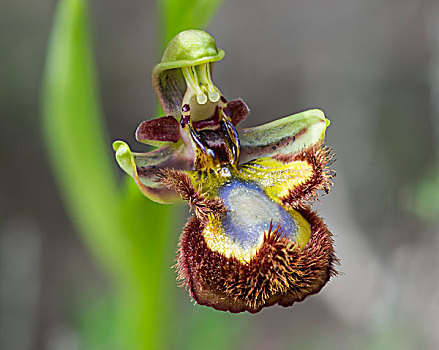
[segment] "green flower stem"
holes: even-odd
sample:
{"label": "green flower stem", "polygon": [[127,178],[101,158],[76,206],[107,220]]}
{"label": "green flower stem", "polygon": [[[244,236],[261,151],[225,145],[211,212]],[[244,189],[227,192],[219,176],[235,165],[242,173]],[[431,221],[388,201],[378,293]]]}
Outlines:
{"label": "green flower stem", "polygon": [[[119,193],[115,179],[113,166],[107,145],[107,138],[103,131],[101,112],[98,100],[95,73],[92,57],[87,15],[84,0],[63,0],[58,3],[54,25],[50,42],[44,81],[43,112],[43,129],[49,155],[67,207],[74,218],[74,222],[100,261],[113,271],[121,269],[120,274],[125,270],[118,261],[125,261],[128,254],[127,248],[121,238],[121,224],[117,214],[119,210]],[[114,252],[119,252],[119,256],[115,259]]]}

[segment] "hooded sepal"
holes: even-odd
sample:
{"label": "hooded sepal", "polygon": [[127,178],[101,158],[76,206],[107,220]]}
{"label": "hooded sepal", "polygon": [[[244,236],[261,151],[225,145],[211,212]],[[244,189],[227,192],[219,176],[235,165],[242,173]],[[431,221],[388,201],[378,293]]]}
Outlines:
{"label": "hooded sepal", "polygon": [[215,41],[211,35],[201,30],[186,30],[175,36],[169,43],[163,55],[160,63],[156,65],[152,73],[152,84],[158,98],[161,107],[164,113],[180,118],[183,98],[187,90],[187,84],[181,68],[186,67],[192,67],[215,62],[222,59],[226,53],[222,50],[218,50]]}

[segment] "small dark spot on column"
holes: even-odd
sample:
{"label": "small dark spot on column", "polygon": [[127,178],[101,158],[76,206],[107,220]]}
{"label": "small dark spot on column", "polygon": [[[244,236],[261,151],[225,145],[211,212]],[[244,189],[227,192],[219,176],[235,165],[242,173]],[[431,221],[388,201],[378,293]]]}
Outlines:
{"label": "small dark spot on column", "polygon": [[190,111],[190,107],[189,104],[185,104],[182,108],[182,112],[186,112]]}
{"label": "small dark spot on column", "polygon": [[182,128],[184,128],[186,124],[190,123],[189,122],[190,116],[188,115],[184,115],[181,117],[180,124]]}

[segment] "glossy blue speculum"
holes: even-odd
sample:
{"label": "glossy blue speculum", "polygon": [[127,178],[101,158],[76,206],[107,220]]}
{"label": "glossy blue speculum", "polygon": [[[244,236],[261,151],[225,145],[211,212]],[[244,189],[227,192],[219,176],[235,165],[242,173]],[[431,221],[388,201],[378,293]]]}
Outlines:
{"label": "glossy blue speculum", "polygon": [[240,181],[235,179],[225,185],[219,189],[218,194],[223,200],[228,209],[222,220],[222,227],[225,234],[235,242],[244,250],[248,250],[256,247],[260,243],[264,233],[268,232],[270,228],[270,222],[274,230],[278,226],[282,227],[281,236],[294,241],[297,231],[297,227],[296,223],[289,213],[278,204],[273,201],[265,194],[263,190],[253,183]]}

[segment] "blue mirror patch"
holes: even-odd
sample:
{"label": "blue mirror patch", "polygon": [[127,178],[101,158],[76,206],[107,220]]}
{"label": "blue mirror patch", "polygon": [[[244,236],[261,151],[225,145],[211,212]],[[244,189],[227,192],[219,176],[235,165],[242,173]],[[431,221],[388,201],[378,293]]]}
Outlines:
{"label": "blue mirror patch", "polygon": [[297,231],[297,226],[294,220],[289,213],[278,204],[273,201],[255,184],[237,180],[233,180],[219,189],[218,194],[226,204],[228,211],[222,219],[222,224],[225,234],[246,250],[256,247],[263,234],[269,230],[271,220],[274,228],[280,225],[283,229],[282,237],[286,237],[294,241]]}

